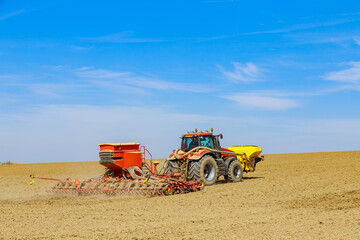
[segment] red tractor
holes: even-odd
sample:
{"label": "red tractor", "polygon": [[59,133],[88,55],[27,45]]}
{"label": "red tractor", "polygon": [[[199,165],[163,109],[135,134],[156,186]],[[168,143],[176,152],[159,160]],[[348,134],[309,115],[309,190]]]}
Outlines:
{"label": "red tractor", "polygon": [[220,139],[224,138],[222,134],[214,135],[211,128],[211,132],[207,131],[202,131],[198,132],[196,128],[195,131],[183,134],[181,138],[181,147],[173,151],[167,161],[165,168],[166,174],[177,173],[181,173],[184,179],[191,180],[189,179],[203,181],[205,185],[211,185],[215,183],[220,176],[224,176],[225,180],[232,182],[237,182],[242,181],[243,171],[248,172],[255,171],[255,167],[258,162],[263,160],[263,156],[259,157],[262,150],[257,146],[237,146],[227,149],[221,147],[219,138]]}

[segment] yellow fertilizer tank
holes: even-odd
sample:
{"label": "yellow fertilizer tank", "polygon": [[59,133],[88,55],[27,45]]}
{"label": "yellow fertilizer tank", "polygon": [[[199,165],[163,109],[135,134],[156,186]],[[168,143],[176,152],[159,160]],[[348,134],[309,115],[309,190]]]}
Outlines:
{"label": "yellow fertilizer tank", "polygon": [[236,153],[243,154],[241,155],[237,155],[237,159],[241,162],[243,169],[243,171],[247,172],[251,172],[255,171],[255,167],[257,163],[258,162],[263,160],[263,156],[260,156],[261,152],[262,152],[262,148],[255,145],[250,145],[246,146],[237,146],[229,147],[228,149],[235,152]]}

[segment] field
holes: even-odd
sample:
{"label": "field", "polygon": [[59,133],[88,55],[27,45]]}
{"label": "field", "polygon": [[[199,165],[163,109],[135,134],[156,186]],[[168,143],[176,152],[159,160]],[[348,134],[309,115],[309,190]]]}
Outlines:
{"label": "field", "polygon": [[333,152],[325,153],[281,154],[265,155],[265,161],[258,164],[256,172],[244,174],[244,182],[213,185],[200,192],[164,197],[114,196],[67,196],[50,194],[44,191],[55,182],[36,180],[34,185],[29,185],[29,174],[61,178],[72,177],[83,179],[104,173],[103,167],[96,162],[68,163],[22,164],[4,165],[0,166],[0,239],[246,239],[360,239],[360,152]]}

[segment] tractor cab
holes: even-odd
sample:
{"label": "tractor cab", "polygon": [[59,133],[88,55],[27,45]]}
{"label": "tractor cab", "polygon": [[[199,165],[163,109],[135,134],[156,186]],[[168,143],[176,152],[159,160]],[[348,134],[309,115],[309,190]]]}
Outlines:
{"label": "tractor cab", "polygon": [[218,135],[213,135],[213,133],[208,131],[203,131],[197,132],[196,128],[194,132],[188,132],[187,134],[183,134],[181,138],[182,139],[181,144],[181,150],[186,152],[189,151],[194,148],[197,147],[201,146],[213,149],[221,149],[219,138],[219,137],[222,138],[222,134]]}

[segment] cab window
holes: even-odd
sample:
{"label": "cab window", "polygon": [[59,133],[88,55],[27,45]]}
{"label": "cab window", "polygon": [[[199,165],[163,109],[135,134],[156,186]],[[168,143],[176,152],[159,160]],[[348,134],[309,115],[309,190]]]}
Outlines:
{"label": "cab window", "polygon": [[181,149],[185,151],[188,151],[194,148],[199,146],[198,137],[184,137],[182,141]]}
{"label": "cab window", "polygon": [[210,148],[212,148],[213,150],[214,146],[213,140],[211,136],[200,136],[200,142],[201,146],[207,147]]}

